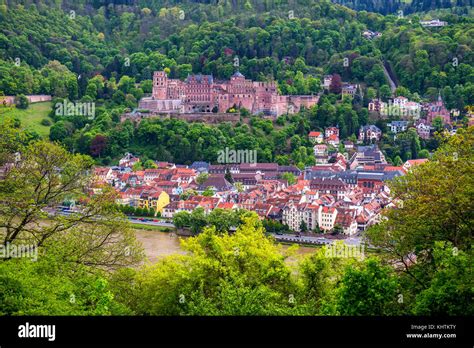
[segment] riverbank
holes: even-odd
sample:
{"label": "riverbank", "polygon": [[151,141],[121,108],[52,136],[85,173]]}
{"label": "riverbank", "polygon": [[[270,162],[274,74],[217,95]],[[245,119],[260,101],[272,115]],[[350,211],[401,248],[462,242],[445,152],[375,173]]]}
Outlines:
{"label": "riverbank", "polygon": [[[186,252],[181,249],[180,239],[185,237],[179,236],[172,232],[164,232],[156,229],[161,227],[153,226],[152,230],[148,229],[150,226],[143,228],[141,227],[133,229],[137,238],[142,244],[147,258],[150,262],[155,263],[162,258],[174,254],[183,254]],[[295,255],[289,258],[289,262],[293,262],[300,257],[317,252],[318,248],[313,246],[298,246],[298,248]],[[286,244],[280,244],[284,251],[293,245],[293,244],[284,243]]]}

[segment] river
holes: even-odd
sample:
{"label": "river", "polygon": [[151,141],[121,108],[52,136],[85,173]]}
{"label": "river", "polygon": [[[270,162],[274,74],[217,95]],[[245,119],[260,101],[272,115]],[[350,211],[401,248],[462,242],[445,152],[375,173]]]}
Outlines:
{"label": "river", "polygon": [[[141,229],[134,229],[138,241],[140,241],[144,248],[147,259],[152,263],[156,263],[159,259],[172,254],[185,254],[181,247],[179,239],[182,238],[173,233],[171,234],[167,232],[153,231]],[[299,246],[299,247],[295,255],[288,258],[288,262],[295,262],[303,256],[316,252],[317,248],[311,247]],[[288,249],[289,245],[282,245],[283,249]]]}

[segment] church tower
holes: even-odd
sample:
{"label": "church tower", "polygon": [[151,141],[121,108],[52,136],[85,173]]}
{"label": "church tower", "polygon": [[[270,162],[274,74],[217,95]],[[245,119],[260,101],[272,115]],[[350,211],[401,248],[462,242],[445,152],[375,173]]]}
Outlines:
{"label": "church tower", "polygon": [[168,83],[168,78],[165,72],[163,71],[156,71],[155,73],[154,71],[153,82],[153,91],[152,93],[153,99],[163,100],[168,99],[167,95]]}

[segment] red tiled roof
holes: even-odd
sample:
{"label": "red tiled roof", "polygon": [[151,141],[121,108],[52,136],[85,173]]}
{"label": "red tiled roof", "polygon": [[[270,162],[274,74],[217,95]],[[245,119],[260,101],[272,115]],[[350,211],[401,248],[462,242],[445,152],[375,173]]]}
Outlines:
{"label": "red tiled roof", "polygon": [[309,137],[319,137],[321,134],[321,132],[313,131],[312,130],[309,134]]}

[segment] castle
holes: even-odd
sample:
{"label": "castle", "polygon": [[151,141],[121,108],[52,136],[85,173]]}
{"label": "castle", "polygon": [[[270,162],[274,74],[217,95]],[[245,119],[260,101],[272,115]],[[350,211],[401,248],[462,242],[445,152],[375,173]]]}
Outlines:
{"label": "castle", "polygon": [[253,114],[262,114],[275,117],[284,114],[291,114],[299,112],[303,107],[309,108],[318,103],[319,96],[305,95],[278,95],[276,82],[258,82],[247,79],[239,72],[234,73],[229,81],[216,82],[211,75],[189,75],[185,81],[177,79],[170,79],[164,71],[155,71],[153,78],[153,89],[151,97],[142,98],[139,103],[139,109],[157,113],[225,113],[231,108],[245,108]]}

